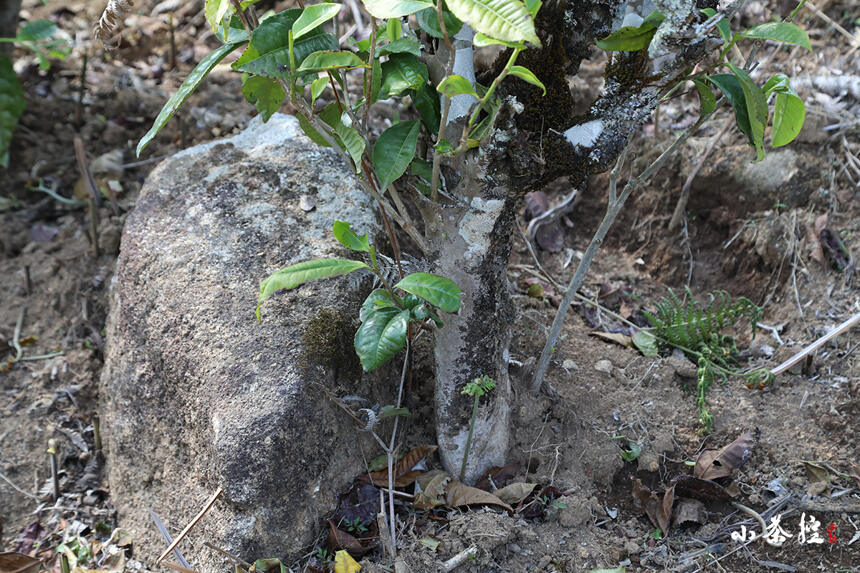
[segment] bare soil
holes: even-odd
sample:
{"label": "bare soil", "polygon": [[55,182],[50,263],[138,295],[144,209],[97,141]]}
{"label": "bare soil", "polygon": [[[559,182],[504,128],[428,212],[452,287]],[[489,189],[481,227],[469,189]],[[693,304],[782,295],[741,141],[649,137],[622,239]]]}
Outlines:
{"label": "bare soil", "polygon": [[[592,335],[596,330],[621,330],[622,324],[578,301],[570,311],[547,378],[557,396],[530,394],[532,358],[539,355],[560,294],[545,276],[566,285],[605,210],[607,177],[596,175],[561,225],[564,245],[559,253],[539,251],[537,263],[518,236],[508,272],[519,313],[511,354],[516,401],[511,459],[523,468],[510,480],[552,486],[564,494],[531,519],[487,508],[429,513],[402,506],[401,560],[410,572],[438,571],[439,564],[474,544],[479,552],[457,571],[581,571],[625,565],[627,571],[860,571],[860,450],[856,428],[860,417],[860,355],[857,329],[826,344],[812,358],[763,389],[747,389],[737,377],[714,385],[708,395],[714,431],[702,436],[695,409],[696,365],[683,356],[646,358],[636,350]],[[155,2],[139,2],[120,50],[107,58],[93,47],[87,34],[101,6],[80,1],[63,7],[25,0],[22,19],[49,18],[78,39],[72,56],[43,73],[19,50],[17,67],[28,98],[0,190],[0,361],[15,356],[16,326],[24,360],[4,366],[0,381],[0,549],[40,555],[57,568],[52,549],[73,534],[95,539],[97,522],[116,526],[95,435],[107,297],[123,222],[153,162],[138,163],[132,151],[167,97],[216,41],[207,31],[198,7],[176,18],[176,68],[169,69],[169,28],[166,14],[150,15]],[[860,310],[856,271],[838,271],[822,249],[816,223],[840,234],[849,252],[860,253],[860,208],[856,173],[846,163],[846,153],[858,154],[856,115],[860,103],[849,94],[824,93],[810,85],[800,92],[808,100],[807,126],[792,150],[791,166],[797,170],[787,185],[772,190],[764,175],[744,176],[753,153],[730,128],[693,184],[684,229],[669,233],[666,228],[683,182],[728,115],[723,113],[695,138],[643,193],[631,199],[594,263],[581,294],[635,321],[671,288],[689,287],[699,298],[716,289],[747,297],[764,308],[763,324],[754,341],[747,330],[734,333],[744,356],[738,368],[773,367]],[[752,520],[729,502],[708,502],[698,520],[681,523],[660,537],[631,492],[634,479],[659,492],[691,467],[701,449],[724,447],[748,429],[761,432],[749,461],[733,476],[735,501],[763,513],[772,499],[775,479],[794,496],[782,512],[785,529],[796,536],[779,548],[756,542],[745,547],[729,538],[727,527]],[[222,66],[192,95],[179,115],[150,145],[142,159],[159,158],[190,145],[242,129],[254,112],[241,98],[239,77]],[[858,54],[834,28],[806,10],[800,18],[813,40],[814,54],[765,45],[762,66],[800,78],[858,71]],[[40,182],[71,198],[79,177],[73,149],[74,136],[81,137],[91,162],[108,152],[120,153],[119,168],[102,177],[119,183],[117,210],[107,202],[99,208],[100,256],[89,239],[90,217],[85,207],[70,207],[27,188]],[[698,112],[690,95],[662,107],[659,126],[647,125],[632,151],[632,170],[639,172]],[[418,355],[408,407],[417,414],[406,430],[407,446],[433,441],[430,357]],[[852,32],[860,13],[850,2],[827,2],[821,9]],[[797,543],[801,513],[821,521],[822,545]],[[60,499],[54,502],[48,440],[56,440]],[[133,542],[122,545],[127,569],[141,568],[155,557],[133,554]],[[391,571],[380,552],[369,553],[362,562],[366,571]],[[599,86],[600,66],[586,67],[578,82]],[[84,53],[89,53],[86,88],[80,106],[78,84]],[[803,461],[818,461],[830,481],[821,486]],[[620,453],[632,441],[643,448],[637,460],[625,463]],[[771,13],[752,2],[744,18],[759,22]],[[529,296],[529,278],[542,280],[544,297]],[[546,193],[555,200],[569,191],[560,181]],[[825,131],[824,127],[854,118],[854,127]],[[434,551],[417,541],[427,536],[441,542]],[[317,560],[296,555],[293,571]],[[174,534],[183,526],[164,516]]]}

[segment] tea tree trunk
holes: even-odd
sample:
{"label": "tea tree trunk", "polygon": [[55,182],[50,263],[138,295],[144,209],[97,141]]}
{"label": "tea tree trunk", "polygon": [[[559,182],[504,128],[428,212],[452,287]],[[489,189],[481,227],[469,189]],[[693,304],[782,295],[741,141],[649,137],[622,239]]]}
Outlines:
{"label": "tea tree trunk", "polygon": [[[532,70],[546,86],[547,92],[517,79],[506,79],[498,89],[502,104],[492,134],[478,149],[447,163],[446,177],[453,182],[448,199],[435,204],[425,199],[421,207],[429,246],[432,271],[455,281],[464,291],[464,304],[457,316],[447,316],[445,326],[437,331],[435,344],[437,437],[446,470],[458,476],[466,443],[473,401],[461,393],[466,383],[486,373],[497,382],[497,388],[481,398],[466,473],[466,482],[474,481],[491,465],[503,465],[506,460],[510,431],[511,383],[508,374],[509,350],[514,314],[505,273],[521,196],[560,177],[567,177],[572,188],[582,188],[591,174],[608,170],[636,132],[651,116],[662,93],[672,87],[682,72],[716,47],[719,41],[695,23],[703,19],[694,1],[671,0],[658,2],[669,24],[662,26],[648,51],[610,53],[602,92],[585,114],[575,115],[567,76],[577,73],[582,60],[590,56],[595,41],[608,35],[620,26],[628,3],[622,0],[565,1],[544,4],[535,22],[543,48],[523,51],[516,62]],[[491,71],[497,75],[509,55],[502,53]],[[455,125],[445,136],[456,142],[459,132]]]}

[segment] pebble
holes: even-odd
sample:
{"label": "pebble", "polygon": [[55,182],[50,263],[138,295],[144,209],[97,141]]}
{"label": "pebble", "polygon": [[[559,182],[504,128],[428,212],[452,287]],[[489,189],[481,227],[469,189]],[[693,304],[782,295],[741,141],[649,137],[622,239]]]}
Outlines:
{"label": "pebble", "polygon": [[613,366],[611,362],[606,359],[597,361],[594,365],[594,369],[597,371],[609,374],[612,372]]}

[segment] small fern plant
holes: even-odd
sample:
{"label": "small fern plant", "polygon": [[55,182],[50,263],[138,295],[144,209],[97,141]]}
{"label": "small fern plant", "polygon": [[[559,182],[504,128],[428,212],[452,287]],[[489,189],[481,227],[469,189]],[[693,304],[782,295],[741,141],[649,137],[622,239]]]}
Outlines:
{"label": "small fern plant", "polygon": [[[762,315],[762,309],[745,297],[739,297],[733,300],[730,294],[721,290],[709,292],[707,305],[698,302],[689,288],[685,287],[686,298],[682,301],[671,288],[667,297],[663,297],[655,304],[656,310],[653,314],[643,309],[643,313],[652,326],[647,332],[658,348],[677,347],[697,361],[697,409],[702,433],[708,433],[712,430],[713,416],[708,409],[707,393],[717,376],[724,382],[731,375],[746,379],[748,388],[756,385],[760,388],[770,382],[772,376],[765,368],[744,373],[731,369],[737,364],[734,356],[738,351],[734,338],[722,332],[725,328],[734,328],[745,318],[750,321],[753,339],[756,333],[756,326]],[[644,337],[639,337],[638,347],[644,351],[642,343]]]}

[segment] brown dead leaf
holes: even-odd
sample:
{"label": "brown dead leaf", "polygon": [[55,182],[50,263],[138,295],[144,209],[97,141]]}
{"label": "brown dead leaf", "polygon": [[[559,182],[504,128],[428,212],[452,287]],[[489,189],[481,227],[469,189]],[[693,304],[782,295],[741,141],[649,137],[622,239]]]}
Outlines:
{"label": "brown dead leaf", "polygon": [[347,550],[353,557],[360,558],[374,548],[376,544],[367,542],[367,540],[361,540],[357,538],[349,533],[338,528],[331,519],[328,522],[330,527],[327,542],[327,547],[332,554],[339,550]]}
{"label": "brown dead leaf", "polygon": [[661,527],[658,520],[658,512],[661,504],[656,493],[652,491],[647,487],[643,485],[640,479],[636,479],[633,483],[632,490],[633,495],[640,503],[643,511],[655,527]]}
{"label": "brown dead leaf", "polygon": [[493,466],[487,470],[480,480],[476,483],[475,487],[486,491],[490,491],[506,486],[520,471],[521,463],[517,459],[503,466]]}
{"label": "brown dead leaf", "polygon": [[594,331],[589,334],[591,335],[618,344],[625,347],[633,348],[632,337],[626,334],[609,332]]}
{"label": "brown dead leaf", "polygon": [[40,569],[41,564],[40,560],[22,553],[12,552],[0,553],[0,573],[38,573]]}
{"label": "brown dead leaf", "polygon": [[[432,478],[426,485],[422,485],[422,490],[415,499],[414,506],[419,509],[431,509],[445,504],[444,498],[451,476],[446,472],[438,471]],[[421,484],[419,479],[419,486]]]}
{"label": "brown dead leaf", "polygon": [[493,492],[494,495],[504,502],[513,506],[520,503],[534,491],[538,484],[534,484],[521,482],[515,482]]}
{"label": "brown dead leaf", "polygon": [[700,478],[690,475],[682,474],[673,479],[676,493],[680,496],[689,497],[706,501],[727,501],[732,499],[732,495],[721,485],[713,481]]}
{"label": "brown dead leaf", "polygon": [[699,454],[694,468],[693,475],[706,480],[711,480],[731,475],[732,471],[742,466],[751,456],[756,439],[752,432],[747,431],[734,441],[719,451],[715,450],[704,450]]}
{"label": "brown dead leaf", "polygon": [[664,535],[668,532],[671,521],[672,512],[674,501],[674,491],[675,487],[673,484],[664,494],[661,501],[660,510],[657,515],[659,526]]}
{"label": "brown dead leaf", "polygon": [[860,488],[860,465],[856,464],[851,464],[851,476],[856,483],[858,488]]}
{"label": "brown dead leaf", "polygon": [[704,504],[698,500],[687,498],[679,498],[675,504],[674,511],[674,518],[673,523],[677,526],[687,523],[695,523],[700,525],[706,522],[706,512]]}
{"label": "brown dead leaf", "polygon": [[823,482],[826,484],[830,482],[830,472],[824,467],[818,463],[804,461],[803,464],[806,470],[809,480],[814,483],[819,482]]}
{"label": "brown dead leaf", "polygon": [[504,508],[513,514],[513,508],[493,494],[474,487],[468,486],[457,480],[453,480],[448,484],[446,502],[449,507],[461,507],[471,505],[493,505]]}
{"label": "brown dead leaf", "polygon": [[[436,451],[437,446],[419,446],[414,448],[401,458],[394,469],[394,474],[395,478],[394,483],[394,487],[405,487],[411,484],[422,472],[418,470],[411,471],[413,467],[419,463],[422,459]],[[385,470],[360,475],[357,479],[364,482],[369,482],[380,487],[388,487],[388,472],[386,468]]]}

